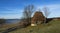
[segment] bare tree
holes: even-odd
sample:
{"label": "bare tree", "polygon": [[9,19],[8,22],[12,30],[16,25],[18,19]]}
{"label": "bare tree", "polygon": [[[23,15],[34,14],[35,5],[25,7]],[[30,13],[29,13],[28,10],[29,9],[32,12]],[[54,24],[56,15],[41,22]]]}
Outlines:
{"label": "bare tree", "polygon": [[47,21],[47,17],[49,16],[50,12],[48,8],[46,7],[43,8],[44,11],[45,19],[44,23],[48,22]]}
{"label": "bare tree", "polygon": [[25,19],[29,19],[29,22],[31,20],[31,16],[33,12],[34,8],[34,6],[33,5],[29,5],[25,7],[23,13],[23,18]]}

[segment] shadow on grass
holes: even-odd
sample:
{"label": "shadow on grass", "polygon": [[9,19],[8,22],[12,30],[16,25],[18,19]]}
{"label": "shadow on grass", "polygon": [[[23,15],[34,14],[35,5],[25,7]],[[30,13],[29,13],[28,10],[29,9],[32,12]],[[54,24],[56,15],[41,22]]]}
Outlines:
{"label": "shadow on grass", "polygon": [[47,18],[46,24],[47,23],[48,23],[54,19],[52,18]]}

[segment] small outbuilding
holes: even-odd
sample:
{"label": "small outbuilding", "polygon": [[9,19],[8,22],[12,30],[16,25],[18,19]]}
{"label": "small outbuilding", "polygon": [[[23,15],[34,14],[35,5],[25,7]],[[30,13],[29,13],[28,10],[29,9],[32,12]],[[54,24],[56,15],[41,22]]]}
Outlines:
{"label": "small outbuilding", "polygon": [[35,12],[35,13],[32,18],[31,21],[31,26],[37,26],[37,24],[42,24],[40,23],[44,22],[45,18],[42,12],[39,11]]}

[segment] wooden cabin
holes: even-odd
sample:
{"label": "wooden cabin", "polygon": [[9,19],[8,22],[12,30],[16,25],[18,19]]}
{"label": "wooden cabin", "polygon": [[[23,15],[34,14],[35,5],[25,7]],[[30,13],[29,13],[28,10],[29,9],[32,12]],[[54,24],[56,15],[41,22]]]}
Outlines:
{"label": "wooden cabin", "polygon": [[41,24],[44,20],[45,17],[44,16],[42,12],[39,11],[35,12],[35,13],[32,18],[31,21],[31,26],[36,26],[37,24]]}

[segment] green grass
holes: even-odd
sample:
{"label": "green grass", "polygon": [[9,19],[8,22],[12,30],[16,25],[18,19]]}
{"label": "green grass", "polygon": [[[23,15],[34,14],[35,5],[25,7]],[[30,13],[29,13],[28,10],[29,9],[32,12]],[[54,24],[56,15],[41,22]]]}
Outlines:
{"label": "green grass", "polygon": [[60,21],[58,20],[53,20],[48,23],[46,24],[41,24],[34,27],[30,26],[26,27],[27,28],[18,29],[14,31],[8,33],[60,33]]}

